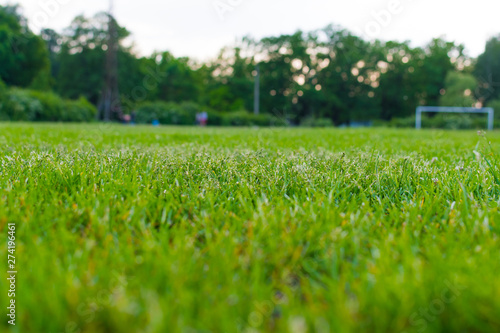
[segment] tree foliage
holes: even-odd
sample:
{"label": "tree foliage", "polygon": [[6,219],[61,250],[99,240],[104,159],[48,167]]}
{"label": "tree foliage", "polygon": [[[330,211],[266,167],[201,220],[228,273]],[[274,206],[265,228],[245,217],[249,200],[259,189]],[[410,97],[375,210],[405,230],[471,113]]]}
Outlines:
{"label": "tree foliage", "polygon": [[440,105],[445,106],[467,107],[471,107],[475,106],[477,101],[474,96],[474,91],[478,88],[478,83],[475,77],[471,74],[455,72],[449,72],[445,82],[445,87],[442,92],[442,95],[440,99]]}
{"label": "tree foliage", "polygon": [[479,97],[481,101],[487,103],[493,100],[500,98],[500,34],[499,36],[492,38],[487,42],[484,53],[478,57],[474,72],[479,81]]}
{"label": "tree foliage", "polygon": [[50,66],[48,55],[45,45],[42,39],[31,32],[27,25],[27,21],[18,13],[18,6],[0,6],[0,78],[8,85],[23,87],[29,87],[41,72],[48,74]]}
{"label": "tree foliage", "polygon": [[[272,36],[256,40],[246,36],[231,47],[225,47],[215,59],[200,64],[186,57],[178,58],[169,52],[157,52],[149,56],[138,57],[130,43],[130,34],[125,27],[118,26],[120,45],[118,54],[119,72],[119,90],[125,113],[131,113],[138,109],[147,110],[143,105],[192,102],[198,104],[199,108],[227,113],[251,112],[254,102],[254,85],[258,69],[260,76],[260,112],[282,123],[305,124],[345,124],[356,122],[410,117],[418,105],[476,105],[478,101],[488,105],[500,99],[500,37],[489,40],[483,53],[477,60],[466,57],[463,46],[438,38],[421,47],[412,47],[409,42],[386,41],[368,41],[338,26],[331,25],[315,31]],[[71,99],[85,98],[95,105],[99,104],[104,82],[108,15],[103,12],[91,17],[77,16],[63,32],[43,29],[38,37],[29,30],[25,19],[12,7],[0,7],[0,77],[7,86],[27,87],[37,90],[52,90],[64,98]]]}

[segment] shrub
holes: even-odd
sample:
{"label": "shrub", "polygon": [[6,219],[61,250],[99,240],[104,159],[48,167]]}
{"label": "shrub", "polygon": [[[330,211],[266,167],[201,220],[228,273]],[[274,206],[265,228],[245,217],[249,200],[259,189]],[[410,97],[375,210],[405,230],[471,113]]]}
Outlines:
{"label": "shrub", "polygon": [[218,112],[211,110],[207,110],[208,118],[208,125],[213,126],[222,126],[224,121],[224,115]]}
{"label": "shrub", "polygon": [[318,118],[308,117],[310,118],[306,118],[301,121],[301,126],[308,127],[333,127],[334,125],[333,121],[331,119],[327,118]]}
{"label": "shrub", "polygon": [[494,100],[489,102],[487,106],[493,108],[495,112],[495,119],[500,119],[500,99],[496,100]]}
{"label": "shrub", "polygon": [[485,115],[459,114],[438,114],[433,117],[424,117],[422,121],[422,126],[425,128],[438,128],[458,130],[461,129],[483,129],[487,127],[487,119]]}
{"label": "shrub", "polygon": [[150,123],[154,120],[158,118],[158,113],[159,113],[156,107],[157,105],[153,103],[149,102],[148,103],[144,103],[139,106],[135,111],[135,122],[141,124],[145,124]]}
{"label": "shrub", "polygon": [[7,87],[6,86],[4,82],[3,82],[0,77],[0,121],[2,121],[9,120],[6,114],[4,114],[3,107],[6,102]]}
{"label": "shrub", "polygon": [[62,115],[62,121],[71,122],[89,122],[94,120],[96,115],[97,111],[94,105],[84,98],[82,97],[77,100],[64,100],[64,111]]}
{"label": "shrub", "polygon": [[[447,129],[483,129],[487,127],[487,118],[483,115],[455,114],[438,114],[434,116],[422,116],[422,128]],[[387,124],[389,127],[404,128],[415,128],[415,117],[414,117],[402,118],[394,118]]]}
{"label": "shrub", "polygon": [[389,121],[388,125],[389,127],[404,128],[414,128],[415,126],[416,120],[414,116],[410,117],[404,118],[394,118]]}
{"label": "shrub", "polygon": [[136,111],[136,117],[135,119],[137,123],[150,123],[154,120],[158,120],[161,124],[168,125],[194,125],[196,112],[193,115],[194,109],[190,109],[190,105],[186,105],[182,106],[174,103],[166,102],[147,102],[140,105]]}
{"label": "shrub", "polygon": [[219,126],[223,124],[224,116],[221,114],[212,110],[206,109],[195,103],[191,102],[184,102],[180,104],[169,102],[155,101],[157,102],[147,102],[140,105],[136,110],[136,115],[135,120],[137,123],[148,124],[157,119],[161,124],[168,125],[194,125],[196,122],[196,114],[204,111],[208,113],[208,124],[214,126]]}
{"label": "shrub", "polygon": [[179,110],[185,115],[189,117],[187,125],[191,125],[196,123],[196,116],[198,113],[205,112],[208,114],[208,125],[215,126],[219,126],[223,125],[224,115],[221,113],[199,105],[199,104],[192,102],[184,102],[179,104],[177,108]]}
{"label": "shrub", "polygon": [[273,116],[266,114],[255,115],[246,111],[237,111],[235,112],[227,113],[222,116],[222,125],[227,126],[269,126],[272,124]]}
{"label": "shrub", "polygon": [[182,102],[178,107],[183,113],[194,119],[196,119],[196,114],[206,110],[203,110],[197,103],[191,102]]}
{"label": "shrub", "polygon": [[5,94],[7,90],[7,86],[6,85],[2,80],[0,77],[0,97],[1,97]]}
{"label": "shrub", "polygon": [[34,121],[37,119],[37,115],[43,111],[43,107],[40,101],[32,96],[28,90],[16,89],[11,89],[4,93],[2,101],[2,106],[0,110],[0,120],[17,121]]}
{"label": "shrub", "polygon": [[457,130],[458,129],[469,129],[474,128],[473,120],[471,116],[467,115],[440,115],[433,118],[431,123],[431,127],[436,128],[441,128]]}
{"label": "shrub", "polygon": [[50,92],[29,91],[30,96],[39,101],[42,106],[42,110],[37,114],[36,119],[38,121],[63,121],[63,116],[65,104],[62,98],[55,94]]}
{"label": "shrub", "polygon": [[94,106],[84,98],[75,101],[71,100],[64,100],[54,93],[40,92],[14,88],[3,92],[0,87],[0,120],[13,121],[59,121],[76,122],[91,121],[96,114],[96,110]]}

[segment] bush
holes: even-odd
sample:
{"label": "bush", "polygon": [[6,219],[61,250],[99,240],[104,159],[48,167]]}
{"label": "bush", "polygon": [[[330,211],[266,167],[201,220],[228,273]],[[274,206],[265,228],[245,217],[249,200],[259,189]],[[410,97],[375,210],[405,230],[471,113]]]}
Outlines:
{"label": "bush", "polygon": [[256,115],[245,111],[238,111],[234,112],[228,113],[222,116],[222,125],[225,126],[268,126],[272,125],[273,118],[271,115],[265,114]]}
{"label": "bush", "polygon": [[[437,114],[434,116],[422,116],[422,128],[445,129],[452,129],[456,130],[461,129],[483,129],[487,127],[487,121],[486,116],[482,115],[458,114]],[[386,124],[390,127],[403,128],[415,128],[415,117],[401,118],[395,118]]]}
{"label": "bush", "polygon": [[0,119],[10,121],[35,121],[38,115],[43,112],[43,107],[39,100],[33,97],[28,90],[16,89],[11,89],[3,94],[2,105],[0,112]]}
{"label": "bush", "polygon": [[152,121],[158,118],[158,114],[159,112],[156,104],[149,102],[148,103],[144,103],[139,106],[134,112],[135,112],[135,122],[141,124],[153,123],[152,122]]}
{"label": "bush", "polygon": [[168,125],[192,125],[196,123],[196,114],[205,111],[208,115],[208,125],[215,126],[268,126],[272,125],[272,116],[266,114],[260,115],[255,115],[246,111],[240,111],[223,114],[212,110],[208,110],[201,107],[196,103],[186,102],[179,104],[174,103],[157,101],[158,102],[147,102],[140,105],[136,111],[136,115],[135,119],[137,123],[148,124],[157,119],[161,124]]}
{"label": "bush", "polygon": [[495,112],[495,119],[500,119],[500,99],[496,100],[494,100],[489,102],[487,106],[493,108]]}
{"label": "bush", "polygon": [[468,115],[438,115],[432,119],[430,126],[434,128],[441,128],[457,130],[460,129],[469,129],[474,128],[474,125],[472,117]]}
{"label": "bush", "polygon": [[211,110],[207,110],[208,118],[208,125],[213,126],[222,126],[223,124],[224,119],[224,115],[218,112]]}
{"label": "bush", "polygon": [[4,82],[3,82],[0,77],[0,121],[4,121],[9,120],[6,114],[4,114],[3,107],[5,103],[6,105],[6,100],[7,88]]}
{"label": "bush", "polygon": [[301,126],[308,127],[333,127],[334,125],[333,121],[331,119],[327,118],[318,118],[308,117],[310,118],[306,118],[301,121]]}
{"label": "bush", "polygon": [[182,102],[178,107],[183,113],[193,118],[194,119],[196,119],[196,114],[201,113],[199,112],[205,111],[197,104],[193,102]]}
{"label": "bush", "polygon": [[76,101],[70,100],[64,100],[57,95],[53,93],[26,90],[14,88],[4,92],[0,91],[0,120],[13,121],[57,121],[76,122],[91,121],[94,117],[96,113],[96,108],[83,97]]}
{"label": "bush", "polygon": [[62,115],[62,121],[69,122],[90,122],[94,120],[97,113],[97,110],[94,105],[84,98],[82,97],[78,100],[68,100],[64,101],[64,111]]}
{"label": "bush", "polygon": [[6,85],[2,80],[0,77],[0,97],[1,97],[5,94],[7,90],[7,86]]}
{"label": "bush", "polygon": [[438,114],[433,117],[424,117],[422,121],[422,126],[425,128],[438,128],[458,130],[461,129],[483,129],[487,127],[487,119],[485,115],[459,114]]}
{"label": "bush", "polygon": [[150,123],[154,120],[158,120],[161,124],[168,125],[193,125],[196,119],[195,114],[197,113],[191,114],[194,109],[189,109],[189,105],[184,107],[174,103],[162,102],[147,102],[140,105],[136,111],[135,122],[145,124]]}
{"label": "bush", "polygon": [[414,116],[410,117],[404,118],[394,118],[389,121],[387,125],[390,127],[401,128],[414,128],[415,126],[416,120]]}
{"label": "bush", "polygon": [[63,121],[64,106],[64,102],[62,98],[55,94],[50,92],[30,91],[29,93],[32,97],[40,102],[42,106],[42,111],[37,114],[36,119],[38,121]]}

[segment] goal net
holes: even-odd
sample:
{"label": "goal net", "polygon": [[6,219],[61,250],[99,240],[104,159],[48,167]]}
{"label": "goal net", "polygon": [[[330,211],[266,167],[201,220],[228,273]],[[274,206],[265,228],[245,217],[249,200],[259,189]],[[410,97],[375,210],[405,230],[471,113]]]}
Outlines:
{"label": "goal net", "polygon": [[483,108],[461,107],[437,107],[421,106],[416,109],[416,129],[421,129],[422,125],[422,113],[427,112],[440,113],[438,112],[447,113],[461,113],[482,114],[488,114],[488,130],[493,130],[494,120],[494,108]]}

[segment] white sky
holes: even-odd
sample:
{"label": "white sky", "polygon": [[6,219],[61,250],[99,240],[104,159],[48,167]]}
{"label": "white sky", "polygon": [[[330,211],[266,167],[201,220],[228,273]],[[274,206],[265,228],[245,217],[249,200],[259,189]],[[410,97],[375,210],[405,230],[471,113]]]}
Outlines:
{"label": "white sky", "polygon": [[[155,51],[169,50],[176,56],[189,56],[201,60],[215,57],[223,46],[231,45],[237,38],[247,35],[257,38],[285,33],[292,33],[299,29],[314,30],[332,23],[340,25],[367,38],[376,37],[383,40],[410,40],[414,46],[422,46],[435,37],[443,36],[450,40],[465,44],[469,55],[476,56],[482,53],[487,38],[500,34],[500,25],[496,24],[500,10],[500,2],[496,0],[459,1],[455,0],[244,0],[144,0],[136,1],[115,0],[115,14],[120,24],[130,30],[139,55],[147,55]],[[0,0],[0,5],[19,3],[24,9],[24,13],[30,20],[33,30],[38,31],[41,26],[60,31],[78,14],[89,16],[109,8],[108,0]],[[380,16],[378,22],[376,13],[391,13]]]}

